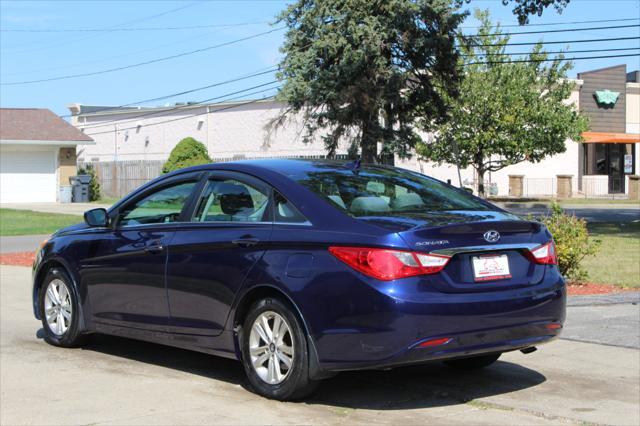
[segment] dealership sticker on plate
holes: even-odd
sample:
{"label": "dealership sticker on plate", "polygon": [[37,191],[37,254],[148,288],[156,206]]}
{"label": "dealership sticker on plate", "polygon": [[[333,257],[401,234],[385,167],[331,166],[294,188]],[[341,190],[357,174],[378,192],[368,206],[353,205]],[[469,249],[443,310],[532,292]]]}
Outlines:
{"label": "dealership sticker on plate", "polygon": [[507,255],[490,255],[486,256],[472,257],[475,281],[486,281],[511,278],[509,267],[508,259]]}

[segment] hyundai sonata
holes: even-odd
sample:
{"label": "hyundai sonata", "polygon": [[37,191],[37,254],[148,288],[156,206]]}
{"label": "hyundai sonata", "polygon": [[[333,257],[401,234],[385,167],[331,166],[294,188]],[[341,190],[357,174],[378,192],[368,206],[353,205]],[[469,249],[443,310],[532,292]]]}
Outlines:
{"label": "hyundai sonata", "polygon": [[565,316],[566,287],[558,269],[552,236],[541,223],[524,220],[462,190],[417,173],[396,168],[330,161],[263,160],[197,166],[162,176],[142,186],[108,210],[96,209],[85,212],[85,222],[58,231],[38,250],[33,272],[33,310],[42,323],[46,342],[63,347],[79,346],[89,333],[106,333],[195,350],[241,361],[252,389],[262,395],[284,401],[304,397],[323,379],[344,370],[381,369],[440,360],[455,368],[472,369],[488,366],[504,352],[518,350],[527,353],[559,335]]}

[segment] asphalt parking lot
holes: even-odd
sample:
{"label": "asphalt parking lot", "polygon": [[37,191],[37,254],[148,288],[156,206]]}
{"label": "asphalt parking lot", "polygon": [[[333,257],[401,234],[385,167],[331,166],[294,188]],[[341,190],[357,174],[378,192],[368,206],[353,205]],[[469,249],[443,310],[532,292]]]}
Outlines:
{"label": "asphalt parking lot", "polygon": [[[29,268],[3,266],[0,270],[0,373],[0,424],[338,424],[552,424],[623,424],[636,425],[640,423],[640,349],[570,340],[559,340],[543,347],[533,354],[509,353],[490,369],[475,374],[455,372],[437,364],[379,372],[344,373],[323,383],[316,396],[304,402],[282,403],[264,399],[246,391],[240,363],[202,354],[114,337],[95,336],[86,348],[69,350],[50,347],[41,338],[40,324],[32,317],[29,300]],[[608,326],[615,328],[632,318],[639,319],[639,307],[626,299],[612,304],[626,306],[624,313],[610,315]],[[567,322],[567,334],[584,332],[582,328]],[[586,341],[592,337],[586,336],[572,337]],[[570,308],[570,319],[573,309],[583,309],[584,305]]]}

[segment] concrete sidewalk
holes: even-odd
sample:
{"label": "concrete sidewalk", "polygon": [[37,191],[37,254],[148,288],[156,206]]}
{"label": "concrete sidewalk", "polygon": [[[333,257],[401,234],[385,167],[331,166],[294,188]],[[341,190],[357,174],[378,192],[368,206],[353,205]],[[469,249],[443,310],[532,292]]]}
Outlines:
{"label": "concrete sidewalk", "polygon": [[41,325],[32,316],[29,294],[29,268],[2,266],[0,272],[0,424],[252,424],[403,424],[412,425],[435,424],[510,425],[601,424],[636,425],[640,423],[640,350],[564,340],[554,341],[528,356],[518,352],[506,354],[493,367],[474,373],[453,371],[437,363],[382,372],[358,372],[344,373],[324,382],[315,396],[304,402],[284,403],[267,400],[247,391],[240,363],[198,353],[115,337],[95,336],[83,349],[59,349],[43,343]]}

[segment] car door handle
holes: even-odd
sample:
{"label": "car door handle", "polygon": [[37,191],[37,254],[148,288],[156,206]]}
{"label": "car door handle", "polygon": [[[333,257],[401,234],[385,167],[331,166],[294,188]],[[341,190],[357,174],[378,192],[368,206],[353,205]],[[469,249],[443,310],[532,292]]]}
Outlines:
{"label": "car door handle", "polygon": [[258,238],[242,238],[238,239],[232,240],[232,244],[243,247],[248,247],[257,245],[260,241]]}
{"label": "car door handle", "polygon": [[159,253],[163,251],[164,247],[162,243],[158,241],[154,242],[152,242],[146,245],[144,249],[145,252],[154,254],[155,253]]}

